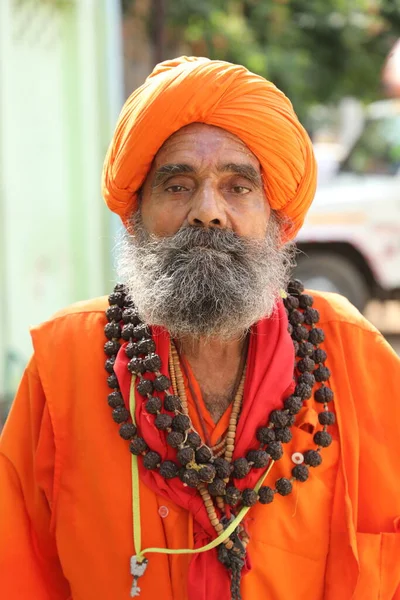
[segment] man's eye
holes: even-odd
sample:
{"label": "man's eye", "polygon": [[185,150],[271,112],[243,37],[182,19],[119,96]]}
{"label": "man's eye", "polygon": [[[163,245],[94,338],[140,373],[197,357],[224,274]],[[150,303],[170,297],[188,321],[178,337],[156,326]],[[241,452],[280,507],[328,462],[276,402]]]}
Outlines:
{"label": "man's eye", "polygon": [[179,185],[173,185],[166,188],[167,193],[168,192],[177,193],[185,191],[187,191],[187,188],[183,186]]}
{"label": "man's eye", "polygon": [[232,190],[235,194],[243,195],[249,193],[251,190],[248,188],[244,186],[234,186],[233,185]]}

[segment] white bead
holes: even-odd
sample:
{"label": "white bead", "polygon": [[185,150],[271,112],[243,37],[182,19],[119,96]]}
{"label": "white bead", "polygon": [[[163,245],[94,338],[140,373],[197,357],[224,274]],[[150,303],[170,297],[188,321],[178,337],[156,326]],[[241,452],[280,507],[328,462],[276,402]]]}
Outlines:
{"label": "white bead", "polygon": [[291,457],[292,461],[296,464],[301,464],[304,462],[304,458],[303,454],[299,452],[294,452]]}
{"label": "white bead", "polygon": [[159,515],[163,518],[165,518],[167,517],[169,513],[169,509],[165,506],[160,506],[158,510]]}

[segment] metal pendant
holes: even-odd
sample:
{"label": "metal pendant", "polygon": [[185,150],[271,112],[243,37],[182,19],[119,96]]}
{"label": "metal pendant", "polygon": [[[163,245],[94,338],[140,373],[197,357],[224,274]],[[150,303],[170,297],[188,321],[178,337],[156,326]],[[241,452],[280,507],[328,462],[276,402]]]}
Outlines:
{"label": "metal pendant", "polygon": [[141,589],[138,585],[138,580],[144,573],[147,567],[148,563],[148,559],[144,558],[140,563],[136,556],[132,556],[130,560],[130,572],[133,577],[133,581],[130,595],[132,598],[140,596]]}

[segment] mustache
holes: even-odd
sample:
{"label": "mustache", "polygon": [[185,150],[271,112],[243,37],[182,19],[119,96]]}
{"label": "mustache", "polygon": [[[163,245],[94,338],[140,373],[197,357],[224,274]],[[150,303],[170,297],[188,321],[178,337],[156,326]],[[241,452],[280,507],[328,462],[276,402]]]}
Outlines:
{"label": "mustache", "polygon": [[240,256],[247,255],[250,249],[253,251],[257,246],[262,247],[266,240],[260,240],[248,239],[237,234],[233,231],[228,229],[215,228],[208,228],[201,226],[192,226],[188,225],[182,227],[173,235],[160,238],[150,234],[142,229],[136,230],[134,236],[139,246],[145,242],[148,250],[153,250],[157,252],[161,250],[169,250],[173,252],[188,253],[196,251],[200,248],[204,249],[205,251],[228,254],[235,254]]}

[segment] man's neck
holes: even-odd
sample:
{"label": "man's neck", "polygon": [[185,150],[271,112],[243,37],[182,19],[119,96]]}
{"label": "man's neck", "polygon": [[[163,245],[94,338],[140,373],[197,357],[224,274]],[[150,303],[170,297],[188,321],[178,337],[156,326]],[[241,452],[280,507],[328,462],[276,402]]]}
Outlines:
{"label": "man's neck", "polygon": [[225,360],[234,359],[241,356],[246,342],[246,337],[242,336],[225,342],[215,338],[197,338],[186,336],[178,339],[177,344],[180,353],[185,355],[188,360],[203,360],[212,362],[215,358]]}
{"label": "man's neck", "polygon": [[242,358],[247,345],[246,336],[228,341],[223,341],[215,339],[195,339],[187,337],[181,339],[177,342],[178,350],[188,361],[201,389],[204,401],[214,421],[218,422],[232,400],[237,386],[237,381],[241,374],[243,362]]}

